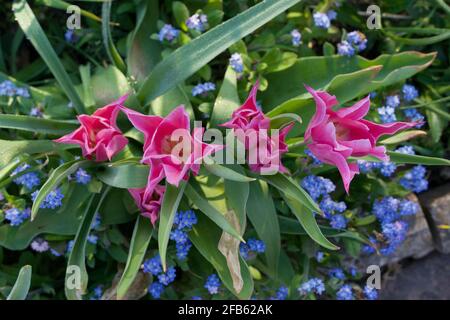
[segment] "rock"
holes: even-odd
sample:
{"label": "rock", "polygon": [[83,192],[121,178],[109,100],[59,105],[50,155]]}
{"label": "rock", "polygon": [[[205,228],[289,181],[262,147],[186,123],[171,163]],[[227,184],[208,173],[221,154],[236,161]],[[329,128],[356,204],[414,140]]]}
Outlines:
{"label": "rock", "polygon": [[450,253],[450,184],[446,184],[438,188],[436,188],[420,195],[420,201],[424,209],[428,221],[435,245],[436,249],[444,253]]}
{"label": "rock", "polygon": [[450,255],[441,254],[434,252],[423,259],[413,261],[400,267],[398,271],[388,277],[383,277],[380,293],[380,299],[387,300],[397,300],[402,299],[413,300],[434,300],[438,299],[442,300],[446,300],[450,299]]}

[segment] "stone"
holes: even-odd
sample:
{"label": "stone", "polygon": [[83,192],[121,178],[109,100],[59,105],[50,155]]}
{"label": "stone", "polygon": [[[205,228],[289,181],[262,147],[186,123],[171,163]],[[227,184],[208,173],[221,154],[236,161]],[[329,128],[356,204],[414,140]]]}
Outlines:
{"label": "stone", "polygon": [[450,253],[450,184],[447,184],[431,190],[420,195],[420,200],[425,212],[428,221],[435,245],[437,250],[444,253]]}
{"label": "stone", "polygon": [[385,274],[381,283],[380,298],[382,300],[450,300],[450,255],[442,254],[435,251],[424,258],[419,260],[407,261],[400,266],[396,266],[398,270],[389,275]]}

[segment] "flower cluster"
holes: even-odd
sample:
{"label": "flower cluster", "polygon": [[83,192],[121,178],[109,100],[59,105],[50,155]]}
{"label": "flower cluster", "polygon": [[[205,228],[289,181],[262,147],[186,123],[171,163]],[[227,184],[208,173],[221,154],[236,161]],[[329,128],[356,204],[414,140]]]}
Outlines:
{"label": "flower cluster", "polygon": [[12,82],[8,80],[6,80],[0,83],[0,96],[14,97],[18,96],[26,98],[30,98],[30,94],[27,88],[18,87]]}
{"label": "flower cluster", "polygon": [[352,287],[350,285],[346,284],[343,284],[339,289],[336,294],[337,300],[353,300],[355,299]]}
{"label": "flower cluster", "polygon": [[[62,199],[64,198],[64,194],[61,192],[60,188],[56,188],[48,193],[40,205],[40,208],[45,209],[55,209],[62,206]],[[33,203],[35,201],[39,191],[36,190],[36,191],[31,194],[32,199]]]}
{"label": "flower cluster", "polygon": [[[31,190],[35,187],[39,185],[41,181],[37,172],[27,172],[29,173],[22,174],[15,178],[13,180],[14,183],[25,186],[26,189]],[[31,167],[29,164],[25,163],[23,164],[22,164],[12,171],[11,176],[13,177],[26,170],[30,168]]]}
{"label": "flower cluster", "polygon": [[354,31],[347,34],[346,40],[341,41],[337,46],[338,48],[338,54],[344,56],[350,56],[348,57],[355,55],[355,54],[365,50],[367,46],[367,40],[364,34],[358,31]]}
{"label": "flower cluster", "polygon": [[215,274],[211,274],[207,279],[204,286],[208,291],[211,294],[217,294],[221,285],[221,283],[219,277]]}
{"label": "flower cluster", "polygon": [[339,202],[333,201],[329,194],[334,191],[336,187],[331,180],[318,176],[313,175],[309,175],[302,180],[301,185],[309,194],[315,201],[319,201],[319,206],[324,213],[326,218],[330,220],[330,224],[333,228],[340,229],[345,229],[347,225],[347,220],[342,213],[347,209],[345,202]]}
{"label": "flower cluster", "polygon": [[5,215],[4,218],[10,222],[8,223],[12,226],[18,226],[20,225],[26,220],[30,217],[31,209],[27,208],[23,210],[19,210],[19,209],[14,207],[4,211]]}
{"label": "flower cluster", "polygon": [[80,184],[86,185],[87,184],[91,181],[91,175],[88,174],[84,169],[80,168],[75,172],[75,181]]}
{"label": "flower cluster", "polygon": [[286,286],[282,286],[276,291],[275,296],[271,297],[270,296],[270,300],[284,300],[288,297],[289,291],[287,287]]}
{"label": "flower cluster", "polygon": [[313,14],[313,18],[315,26],[319,28],[328,29],[331,25],[330,19],[328,15],[325,13],[320,12],[316,12]]}
{"label": "flower cluster", "polygon": [[33,250],[40,253],[48,251],[50,248],[50,247],[49,243],[45,240],[41,238],[37,238],[32,241],[30,247],[31,245],[32,250]]}
{"label": "flower cluster", "polygon": [[160,42],[164,42],[162,41],[166,40],[170,42],[171,42],[177,38],[178,38],[180,31],[172,26],[171,24],[165,24],[160,30],[158,34],[158,38]]}
{"label": "flower cluster", "polygon": [[[372,212],[380,223],[385,244],[381,247],[380,252],[384,255],[390,255],[402,244],[406,237],[408,229],[408,224],[400,219],[406,216],[415,215],[419,208],[417,203],[405,199],[401,200],[391,197],[385,197],[380,200],[376,200],[373,205]],[[367,245],[363,247],[363,252],[370,254],[374,252],[373,247]],[[375,245],[379,243],[376,238],[371,237],[371,242]]]}
{"label": "flower cluster", "polygon": [[242,73],[244,69],[243,60],[241,54],[237,53],[233,53],[230,58],[229,61],[231,67],[234,71],[238,73]]}
{"label": "flower cluster", "polygon": [[296,47],[300,46],[301,42],[301,38],[302,38],[301,34],[298,29],[293,29],[290,34],[291,36],[292,45]]}
{"label": "flower cluster", "polygon": [[203,14],[196,13],[190,17],[186,20],[186,25],[190,30],[194,30],[200,32],[202,32],[206,29],[208,21],[207,16]]}
{"label": "flower cluster", "polygon": [[[381,122],[386,123],[391,123],[397,120],[396,110],[400,106],[401,102],[399,95],[391,95],[386,97],[385,105],[377,109]],[[424,116],[416,109],[413,108],[403,109],[403,114],[405,118],[411,121],[416,123],[416,127],[419,128],[424,125]],[[417,89],[412,85],[408,84],[404,84],[401,90],[402,91],[403,99],[406,103],[412,101],[418,97],[419,93]]]}
{"label": "flower cluster", "polygon": [[153,258],[148,259],[143,263],[142,268],[144,273],[148,273],[152,275],[158,279],[149,286],[148,291],[154,299],[159,299],[164,290],[164,288],[174,281],[176,277],[176,271],[174,266],[170,266],[165,273],[163,271],[161,263],[160,257],[157,253]]}
{"label": "flower cluster", "polygon": [[301,284],[299,288],[298,289],[299,294],[304,295],[306,295],[310,293],[314,293],[320,295],[325,291],[325,286],[322,279],[318,278],[312,278],[307,281]]}
{"label": "flower cluster", "polygon": [[257,254],[266,252],[265,251],[266,247],[265,248],[265,243],[261,240],[255,239],[253,238],[249,238],[246,243],[240,243],[240,247],[239,248],[241,256],[246,260],[248,260],[252,258]]}
{"label": "flower cluster", "polygon": [[188,233],[197,222],[197,218],[195,214],[191,209],[187,211],[181,211],[176,213],[174,220],[174,225],[176,227],[170,234],[170,239],[176,242],[176,254],[179,260],[184,260],[186,259],[192,244],[188,237]]}
{"label": "flower cluster", "polygon": [[216,90],[216,87],[214,83],[210,82],[204,82],[206,83],[201,83],[195,86],[192,90],[192,96],[204,95],[209,92]]}
{"label": "flower cluster", "polygon": [[428,190],[428,182],[426,178],[425,179],[426,173],[426,168],[421,165],[417,165],[410,170],[406,172],[399,182],[401,186],[408,190],[418,193]]}

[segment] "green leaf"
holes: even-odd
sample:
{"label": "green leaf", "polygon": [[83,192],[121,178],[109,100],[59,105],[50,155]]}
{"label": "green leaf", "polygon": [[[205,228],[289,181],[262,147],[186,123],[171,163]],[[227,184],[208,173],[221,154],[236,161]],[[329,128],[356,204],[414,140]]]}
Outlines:
{"label": "green leaf", "polygon": [[7,224],[0,225],[0,246],[12,250],[23,250],[27,248],[34,238],[42,234],[50,234],[70,236],[76,233],[80,220],[88,198],[90,194],[83,185],[69,185],[68,190],[63,190],[65,197],[63,200],[63,206],[56,210],[48,209],[40,209],[39,214],[33,221],[27,220],[19,226],[14,227]]}
{"label": "green leaf", "polygon": [[98,171],[96,172],[96,176],[104,183],[117,188],[122,188],[126,189],[135,188],[144,188],[147,184],[148,177],[149,171],[149,166],[145,165],[137,164],[124,164],[122,165],[107,165],[103,167],[100,167]]}
{"label": "green leaf", "polygon": [[178,27],[182,28],[184,31],[188,31],[187,26],[186,28],[185,22],[189,17],[189,10],[184,3],[183,3],[179,1],[174,1],[172,4],[172,11],[175,19],[177,23]]}
{"label": "green leaf", "polygon": [[241,241],[244,241],[239,233],[227,220],[222,213],[213,206],[199,194],[197,192],[190,184],[187,184],[185,191],[186,195],[193,204],[218,226],[224,231],[228,233]]}
{"label": "green leaf", "polygon": [[286,194],[293,198],[297,200],[304,205],[310,210],[316,212],[321,212],[321,210],[317,204],[301,186],[290,178],[280,172],[274,175],[269,175],[259,177],[275,187],[279,190],[281,194]]}
{"label": "green leaf", "polygon": [[293,213],[296,217],[308,235],[317,243],[325,248],[332,250],[338,250],[339,248],[328,240],[323,234],[320,229],[315,219],[313,212],[306,207],[299,201],[297,199],[293,198],[286,194],[282,195],[283,197]]}
{"label": "green leaf", "polygon": [[30,116],[7,114],[0,114],[0,128],[14,129],[33,132],[36,133],[48,134],[57,135],[64,135],[73,131],[79,127],[78,122],[74,121],[55,120],[49,119],[38,118]]}
{"label": "green leaf", "polygon": [[48,194],[56,188],[63,180],[76,171],[81,167],[85,167],[92,164],[91,162],[86,160],[81,161],[75,160],[61,165],[53,171],[50,175],[47,180],[40,189],[33,203],[31,213],[31,220],[34,220],[36,216],[40,206],[42,202]]}
{"label": "green leaf", "polygon": [[153,101],[151,105],[151,109],[153,112],[153,114],[163,117],[165,117],[178,106],[183,105],[187,111],[189,115],[190,119],[194,119],[194,112],[188,96],[186,94],[182,86],[178,85]]}
{"label": "green leaf", "polygon": [[107,53],[109,57],[112,62],[117,68],[123,72],[127,71],[126,70],[126,66],[123,60],[115,46],[111,35],[110,24],[110,14],[112,5],[112,1],[104,1],[102,7],[102,33],[103,43]]}
{"label": "green leaf", "polygon": [[86,113],[84,106],[69,76],[64,69],[62,64],[36,18],[28,4],[25,0],[18,0],[13,3],[12,7],[16,19],[24,33],[45,62],[67,96],[73,104],[77,112],[80,114]]}
{"label": "green leaf", "polygon": [[424,156],[416,155],[412,155],[406,154],[390,151],[387,152],[390,157],[390,161],[395,163],[416,164],[428,165],[445,166],[449,166],[450,164],[450,160],[442,158]]}
{"label": "green leaf", "polygon": [[266,249],[265,253],[267,264],[272,272],[272,274],[277,274],[278,265],[281,245],[280,230],[275,207],[268,186],[264,181],[259,180],[250,183],[250,189],[249,198],[247,204],[247,215],[255,229],[258,236],[266,245]]}
{"label": "green leaf", "polygon": [[128,256],[125,268],[117,287],[117,299],[122,299],[125,295],[133,282],[140,268],[153,233],[153,227],[149,219],[140,215],[136,222],[131,240]]}
{"label": "green leaf", "polygon": [[47,140],[16,140],[14,141],[0,140],[0,166],[3,166],[9,163],[14,158],[18,155],[26,153],[30,155],[40,153],[46,153],[64,150],[75,147],[72,145],[64,145],[60,144]]}
{"label": "green leaf", "polygon": [[[247,203],[249,195],[249,186],[248,181],[240,181],[225,179],[224,182],[224,192],[226,197],[226,201],[228,209],[233,211],[236,216],[239,223],[240,229],[240,235],[244,234],[246,225],[247,211]],[[234,168],[233,172],[239,173],[242,177],[245,172],[241,166],[237,165],[229,165]]]}
{"label": "green leaf", "polygon": [[253,292],[253,280],[247,265],[245,261],[241,258],[239,258],[240,262],[241,275],[243,280],[243,289],[238,293],[234,290],[232,278],[228,267],[226,259],[218,249],[218,244],[223,231],[203,215],[199,215],[197,223],[189,233],[189,237],[193,244],[204,258],[213,266],[224,285],[229,290],[238,298],[243,300],[250,299]]}
{"label": "green leaf", "polygon": [[[280,227],[280,231],[282,234],[293,235],[309,235],[298,220],[293,219],[279,215],[278,218]],[[354,239],[366,244],[371,244],[369,240],[361,235],[360,233],[353,231],[347,231],[349,230],[343,231],[339,230],[329,227],[324,226],[320,226],[320,230],[326,237],[333,238],[349,238]]]}
{"label": "green leaf", "polygon": [[239,14],[196,38],[187,44],[179,48],[155,67],[138,92],[138,97],[143,104],[147,104],[156,98],[169,90],[189,77],[234,43],[251,33],[290,7],[301,0],[287,0],[283,1],[273,0],[266,0]]}
{"label": "green leaf", "polygon": [[407,130],[409,131],[404,131],[394,135],[388,138],[379,141],[380,144],[387,144],[385,145],[393,144],[397,144],[414,138],[419,136],[423,136],[427,134],[425,131],[419,130]]}
{"label": "green leaf", "polygon": [[[35,0],[36,4],[39,4],[58,9],[65,11],[66,11],[68,7],[72,5],[73,4],[60,0]],[[81,9],[80,12],[81,15],[94,21],[101,22],[101,18],[94,14],[86,10]],[[107,0],[103,0],[101,1],[105,1]]]}
{"label": "green leaf", "polygon": [[[132,91],[128,81],[126,77],[117,67],[111,65],[105,68],[98,68],[95,73],[91,79],[93,97],[97,106],[103,106],[108,104],[122,96],[127,93],[129,93]],[[132,96],[127,99],[131,100]]]}
{"label": "green leaf", "polygon": [[164,271],[167,270],[166,259],[166,255],[169,238],[173,223],[174,218],[185,189],[186,185],[186,181],[181,181],[179,187],[176,187],[166,182],[166,188],[162,202],[161,208],[159,216],[158,244],[159,252],[161,259],[161,263],[163,267]]}
{"label": "green leaf", "polygon": [[[89,234],[94,216],[98,211],[109,189],[107,189],[102,192],[97,194],[93,194],[90,199],[87,206],[75,237],[74,244],[69,256],[65,280],[65,294],[68,300],[81,300],[83,295],[86,291],[88,283],[88,276],[85,263],[85,253],[87,238]],[[80,288],[76,286],[79,280]]]}
{"label": "green leaf", "polygon": [[[304,83],[316,89],[325,90],[336,96],[339,102],[343,104],[371,92],[409,78],[428,67],[433,61],[436,55],[435,53],[425,54],[414,52],[403,52],[395,55],[381,55],[376,59],[370,60],[357,56],[350,58],[341,56],[313,57],[300,58],[294,66],[281,72],[271,73],[266,76],[270,84],[268,89],[260,94],[259,98],[262,99],[262,104],[270,117],[285,113],[294,113],[302,116],[303,123],[294,127],[291,132],[291,136],[302,135],[315,111],[315,103],[304,87]],[[273,127],[278,127],[288,122],[288,120],[279,119]],[[324,74],[324,77],[317,77],[317,74]]]}
{"label": "green leaf", "polygon": [[248,182],[253,181],[256,179],[254,178],[248,177],[243,174],[237,172],[223,165],[215,164],[203,164],[204,168],[211,173],[226,180],[229,180],[239,182]]}
{"label": "green leaf", "polygon": [[25,300],[26,298],[31,285],[32,267],[29,265],[24,265],[20,270],[19,274],[15,283],[12,289],[7,297],[7,300]]}
{"label": "green leaf", "polygon": [[127,56],[128,74],[136,79],[139,84],[141,83],[154,67],[161,59],[161,46],[159,42],[151,39],[149,35],[157,32],[157,24],[159,13],[159,8],[158,1],[141,1],[138,6],[136,12],[137,18],[136,27],[132,34]]}
{"label": "green leaf", "polygon": [[434,36],[422,38],[404,38],[396,35],[390,32],[385,32],[386,35],[394,40],[398,43],[409,45],[420,46],[425,46],[437,43],[443,41],[444,41],[450,38],[450,29],[445,32]]}
{"label": "green leaf", "polygon": [[216,128],[218,125],[223,123],[230,119],[233,111],[240,107],[240,102],[237,90],[237,76],[235,71],[229,66],[226,71],[223,82],[217,97],[214,104],[213,110],[211,115],[210,126],[212,128]]}

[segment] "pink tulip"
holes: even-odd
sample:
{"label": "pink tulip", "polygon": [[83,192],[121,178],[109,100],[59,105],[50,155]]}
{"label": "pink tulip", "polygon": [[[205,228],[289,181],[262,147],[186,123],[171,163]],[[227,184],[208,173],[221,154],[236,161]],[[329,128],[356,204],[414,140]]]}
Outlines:
{"label": "pink tulip", "polygon": [[84,158],[91,159],[95,154],[95,161],[100,162],[113,159],[111,158],[123,149],[127,145],[128,141],[117,126],[116,121],[121,106],[127,98],[127,94],[116,101],[102,108],[98,109],[91,115],[80,115],[77,117],[81,126],[73,132],[53,141],[60,143],[69,144],[78,144],[82,150],[82,154]]}
{"label": "pink tulip", "polygon": [[272,174],[278,171],[287,172],[287,169],[281,164],[281,156],[288,151],[285,139],[289,131],[295,123],[289,124],[280,130],[279,134],[269,136],[270,124],[270,119],[261,111],[256,102],[256,96],[259,84],[257,82],[252,89],[249,96],[243,105],[232,113],[232,118],[227,122],[220,125],[235,130],[234,133],[237,137],[245,146],[248,151],[247,158],[250,170],[262,174]]}
{"label": "pink tulip", "polygon": [[135,128],[144,133],[144,154],[141,162],[145,163],[150,165],[149,183],[147,187],[152,188],[160,182],[165,177],[168,183],[178,186],[181,180],[187,180],[189,171],[199,174],[198,173],[202,159],[222,149],[223,145],[215,145],[207,144],[202,141],[203,129],[199,128],[195,128],[192,136],[190,130],[190,121],[189,116],[183,106],[179,106],[170,113],[167,117],[163,118],[158,116],[144,115],[130,109],[122,108]]}
{"label": "pink tulip", "polygon": [[337,167],[341,175],[345,189],[348,194],[350,183],[354,176],[359,173],[359,169],[356,163],[348,163],[347,160],[350,156],[356,157],[373,156],[385,161],[389,160],[385,147],[375,145],[379,137],[387,134],[392,135],[398,131],[416,126],[417,122],[398,122],[386,124],[378,124],[362,119],[368,113],[370,106],[370,101],[369,96],[359,101],[352,106],[335,111],[331,108],[338,103],[336,97],[331,95],[324,91],[317,91],[307,86],[305,86],[314,98],[316,105],[316,112],[312,118],[306,130],[304,139],[310,150],[318,159],[325,163],[333,165]]}
{"label": "pink tulip", "polygon": [[252,129],[256,130],[263,129],[270,129],[270,120],[260,109],[257,105],[256,98],[257,90],[258,92],[259,82],[257,82],[253,87],[247,99],[243,105],[232,113],[232,120],[220,125],[232,129],[240,129],[245,130]]}
{"label": "pink tulip", "polygon": [[134,189],[128,189],[136,204],[141,211],[142,215],[151,219],[153,226],[158,218],[162,200],[165,191],[165,187],[160,185],[156,185],[153,189],[146,188]]}

